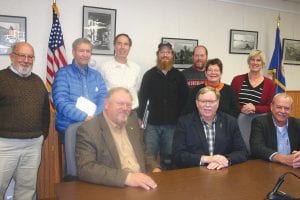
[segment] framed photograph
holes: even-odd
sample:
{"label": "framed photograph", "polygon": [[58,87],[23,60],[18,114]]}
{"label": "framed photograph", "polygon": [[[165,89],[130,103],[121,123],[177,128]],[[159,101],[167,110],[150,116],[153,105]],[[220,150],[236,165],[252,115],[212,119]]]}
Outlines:
{"label": "framed photograph", "polygon": [[162,40],[163,43],[169,42],[172,46],[175,54],[174,63],[174,67],[181,69],[184,69],[190,67],[193,63],[192,56],[194,48],[198,45],[198,40],[194,39],[190,39],[174,38],[167,38],[163,37]]}
{"label": "framed photograph", "polygon": [[258,32],[256,31],[236,30],[232,29],[230,31],[230,38],[229,53],[234,54],[249,54],[253,49],[257,49],[258,43]]}
{"label": "framed photograph", "polygon": [[115,36],[116,28],[116,9],[93,7],[83,6],[83,19],[82,36],[89,39],[93,45],[93,49],[92,54],[105,55],[114,55],[114,48],[113,41]]}
{"label": "framed photograph", "polygon": [[6,55],[10,53],[10,48],[14,43],[22,41],[26,41],[26,17],[0,15],[0,55]]}
{"label": "framed photograph", "polygon": [[300,40],[296,40],[288,39],[284,38],[283,41],[283,60],[284,64],[299,65],[300,65]]}

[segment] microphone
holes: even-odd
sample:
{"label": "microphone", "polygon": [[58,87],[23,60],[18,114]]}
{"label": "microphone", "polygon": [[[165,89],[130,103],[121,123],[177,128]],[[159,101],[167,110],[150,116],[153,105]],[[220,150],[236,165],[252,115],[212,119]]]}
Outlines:
{"label": "microphone", "polygon": [[280,187],[284,181],[284,179],[287,174],[291,174],[300,179],[300,177],[295,174],[292,172],[287,172],[285,173],[279,177],[274,187],[271,192],[268,193],[266,200],[295,200],[300,198],[296,198],[292,197],[285,193],[279,190]]}

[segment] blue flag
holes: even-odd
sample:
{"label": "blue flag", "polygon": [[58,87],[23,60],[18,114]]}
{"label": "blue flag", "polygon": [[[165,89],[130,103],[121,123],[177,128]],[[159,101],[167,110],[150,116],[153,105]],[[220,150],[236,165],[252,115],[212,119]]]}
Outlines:
{"label": "blue flag", "polygon": [[278,27],[277,27],[276,31],[275,48],[273,52],[272,58],[270,62],[269,69],[268,67],[269,73],[271,73],[273,75],[273,79],[276,87],[276,94],[278,93],[285,92],[285,78],[283,70],[282,61],[282,56],[283,56],[280,38],[280,31]]}

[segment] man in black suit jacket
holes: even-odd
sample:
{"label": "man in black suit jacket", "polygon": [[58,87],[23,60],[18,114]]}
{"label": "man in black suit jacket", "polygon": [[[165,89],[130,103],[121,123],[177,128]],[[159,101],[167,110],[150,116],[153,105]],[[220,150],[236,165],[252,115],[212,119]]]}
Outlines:
{"label": "man in black suit jacket", "polygon": [[198,112],[194,112],[180,118],[175,133],[173,143],[173,160],[177,167],[189,167],[207,165],[207,169],[220,169],[225,168],[232,164],[243,162],[247,160],[247,152],[246,147],[241,135],[236,119],[230,115],[217,111],[219,105],[220,93],[213,88],[209,87],[201,88],[196,96],[196,103]]}
{"label": "man in black suit jacket", "polygon": [[251,134],[250,139],[250,145],[253,158],[254,157],[281,163],[296,168],[300,168],[300,120],[289,116],[291,111],[293,101],[291,97],[285,93],[280,93],[275,95],[271,104],[271,111],[268,115],[262,116],[255,118],[252,122]]}

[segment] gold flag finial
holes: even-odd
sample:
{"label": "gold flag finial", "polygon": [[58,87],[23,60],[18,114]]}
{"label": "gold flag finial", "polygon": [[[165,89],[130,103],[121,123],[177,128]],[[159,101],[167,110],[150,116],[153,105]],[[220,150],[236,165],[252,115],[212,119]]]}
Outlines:
{"label": "gold flag finial", "polygon": [[279,12],[277,19],[277,28],[279,28],[280,24],[280,19],[281,21],[280,14]]}
{"label": "gold flag finial", "polygon": [[55,0],[54,1],[54,2],[52,6],[57,16],[59,16],[60,15],[58,9],[56,5]]}

